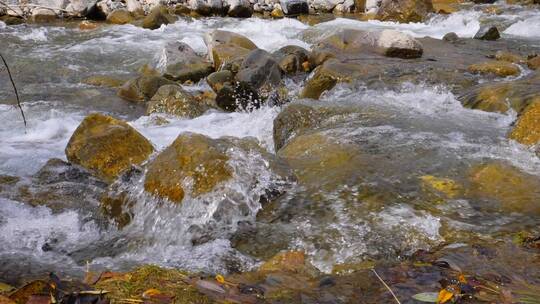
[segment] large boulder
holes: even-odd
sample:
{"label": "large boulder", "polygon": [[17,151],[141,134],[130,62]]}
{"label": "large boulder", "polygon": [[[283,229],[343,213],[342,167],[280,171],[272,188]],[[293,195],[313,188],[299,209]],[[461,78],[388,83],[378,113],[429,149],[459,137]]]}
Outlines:
{"label": "large boulder", "polygon": [[[199,134],[186,133],[180,135],[170,146],[163,151],[149,164],[144,183],[144,188],[148,192],[176,203],[181,203],[186,193],[192,198],[211,191],[219,184],[229,180],[232,176],[232,169],[228,163],[229,157],[218,141]],[[191,183],[191,189],[186,188],[183,182]]]}
{"label": "large boulder", "polygon": [[377,12],[376,19],[383,21],[393,21],[402,23],[421,22],[425,20],[428,14],[433,12],[433,6],[431,0],[382,0],[381,4]]}
{"label": "large boulder", "polygon": [[519,116],[516,122],[514,127],[509,135],[510,138],[515,140],[520,143],[530,146],[538,144],[540,141],[540,98],[538,98],[534,101],[531,104],[525,108],[523,112]]}
{"label": "large boulder", "polygon": [[206,105],[198,101],[190,94],[177,85],[165,85],[160,87],[156,93],[149,102],[147,108],[147,114],[158,113],[166,113],[182,117],[193,118],[200,116],[209,108]]}
{"label": "large boulder", "polygon": [[270,89],[278,85],[281,80],[281,71],[279,65],[270,53],[260,49],[255,49],[248,54],[242,63],[238,72],[236,75],[236,79],[240,82],[247,84],[256,89],[265,88]]}
{"label": "large boulder", "polygon": [[125,122],[106,115],[95,113],[86,117],[77,128],[70,139],[65,151],[68,160],[72,163],[82,166],[91,172],[91,173],[107,182],[111,182],[117,178],[120,173],[134,165],[138,165],[145,161],[154,150],[152,144],[143,136],[132,127]]}
{"label": "large boulder", "polygon": [[147,16],[143,20],[142,27],[148,29],[157,29],[162,26],[160,25],[173,23],[176,21],[176,17],[170,14],[166,6],[158,5],[151,9],[151,10]]}
{"label": "large boulder", "polygon": [[213,65],[200,56],[188,45],[182,42],[168,42],[163,51],[162,59],[165,63],[164,70],[164,77],[172,80],[184,82],[189,80],[190,81],[197,82],[213,72]]}
{"label": "large boulder", "polygon": [[118,96],[129,101],[140,103],[150,100],[161,86],[169,84],[175,84],[174,82],[159,76],[149,75],[143,75],[136,78],[130,80],[125,83],[119,88],[118,92]]}

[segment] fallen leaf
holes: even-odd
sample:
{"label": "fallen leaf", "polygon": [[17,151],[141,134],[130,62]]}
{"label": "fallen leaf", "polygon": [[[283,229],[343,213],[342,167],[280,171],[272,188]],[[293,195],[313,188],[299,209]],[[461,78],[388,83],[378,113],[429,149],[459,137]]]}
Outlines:
{"label": "fallen leaf", "polygon": [[0,304],[15,304],[15,302],[9,298],[4,296],[0,295]]}
{"label": "fallen leaf", "polygon": [[453,298],[455,294],[449,291],[445,288],[445,289],[440,290],[439,294],[438,292],[437,303],[438,303],[442,304],[447,302]]}
{"label": "fallen leaf", "polygon": [[23,286],[10,294],[9,298],[18,304],[23,304],[27,303],[30,297],[35,294],[47,294],[49,291],[49,284],[46,282],[41,280],[37,280],[29,283]]}
{"label": "fallen leaf", "polygon": [[216,278],[215,276],[216,281],[222,284],[225,284],[225,280],[223,276],[221,275],[216,275]]}
{"label": "fallen leaf", "polygon": [[9,292],[15,289],[13,286],[0,282],[0,294]]}
{"label": "fallen leaf", "polygon": [[27,304],[50,304],[51,302],[51,297],[46,295],[31,295],[26,303]]}
{"label": "fallen leaf", "polygon": [[208,291],[218,293],[225,293],[226,291],[221,286],[209,281],[203,280],[198,280],[195,284],[196,287],[202,292]]}
{"label": "fallen leaf", "polygon": [[436,303],[437,303],[438,299],[438,293],[436,292],[422,292],[424,293],[419,293],[412,296],[413,299],[423,302]]}
{"label": "fallen leaf", "polygon": [[161,294],[161,292],[157,289],[152,289],[154,288],[150,289],[149,289],[144,292],[143,291],[142,297],[145,298],[150,298]]}

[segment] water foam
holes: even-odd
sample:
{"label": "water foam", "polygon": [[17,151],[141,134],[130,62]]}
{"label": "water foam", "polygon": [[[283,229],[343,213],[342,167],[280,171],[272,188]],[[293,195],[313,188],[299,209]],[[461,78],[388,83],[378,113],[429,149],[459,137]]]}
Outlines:
{"label": "water foam", "polygon": [[519,36],[529,38],[540,38],[540,15],[538,16],[533,16],[528,18],[524,20],[521,20],[513,24],[506,29],[503,33],[508,35]]}
{"label": "water foam", "polygon": [[440,39],[446,34],[450,32],[455,32],[458,36],[463,38],[472,37],[479,30],[481,13],[473,11],[460,11],[449,15],[436,15],[424,23],[407,23],[385,22],[376,20],[362,21],[340,18],[315,26],[316,29],[320,29],[327,32],[345,28],[364,30],[372,30],[395,29],[411,35],[414,37],[430,37]]}

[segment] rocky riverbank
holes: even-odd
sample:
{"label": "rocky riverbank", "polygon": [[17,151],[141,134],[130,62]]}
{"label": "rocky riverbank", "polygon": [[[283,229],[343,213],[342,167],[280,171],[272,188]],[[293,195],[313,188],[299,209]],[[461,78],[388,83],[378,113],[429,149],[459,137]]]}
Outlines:
{"label": "rocky riverbank", "polygon": [[121,303],[381,303],[400,302],[529,303],[538,302],[540,197],[540,47],[533,26],[540,15],[537,3],[470,3],[419,0],[379,1],[197,1],[160,3],[137,1],[71,1],[60,2],[10,2],[0,16],[0,51],[10,64],[30,124],[23,130],[6,75],[0,73],[0,118],[7,123],[0,127],[0,252],[0,303],[116,302]]}

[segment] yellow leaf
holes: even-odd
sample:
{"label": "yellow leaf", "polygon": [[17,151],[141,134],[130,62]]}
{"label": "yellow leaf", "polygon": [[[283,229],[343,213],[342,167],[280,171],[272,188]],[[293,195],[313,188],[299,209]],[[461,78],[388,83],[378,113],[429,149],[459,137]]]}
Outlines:
{"label": "yellow leaf", "polygon": [[461,283],[466,284],[467,282],[467,281],[466,277],[462,274],[461,273],[458,277],[458,281]]}
{"label": "yellow leaf", "polygon": [[157,295],[159,295],[162,293],[159,290],[155,289],[152,288],[145,291],[142,295],[143,298],[150,298]]}
{"label": "yellow leaf", "polygon": [[221,275],[216,275],[215,279],[217,279],[215,280],[221,284],[225,284],[225,278]]}
{"label": "yellow leaf", "polygon": [[441,289],[438,295],[437,303],[438,303],[442,304],[447,302],[453,298],[454,294],[451,292],[445,289]]}

